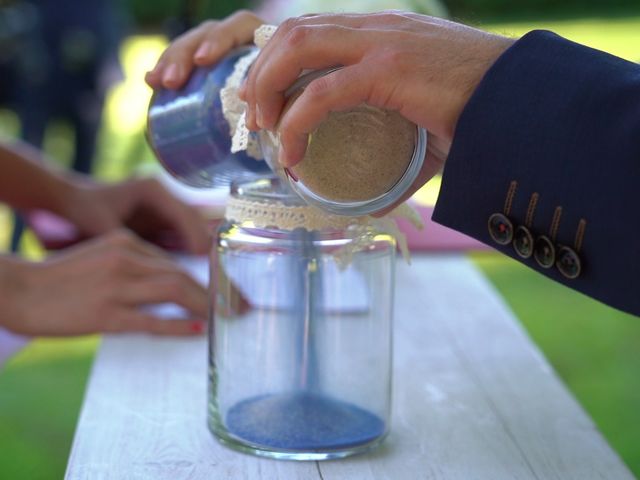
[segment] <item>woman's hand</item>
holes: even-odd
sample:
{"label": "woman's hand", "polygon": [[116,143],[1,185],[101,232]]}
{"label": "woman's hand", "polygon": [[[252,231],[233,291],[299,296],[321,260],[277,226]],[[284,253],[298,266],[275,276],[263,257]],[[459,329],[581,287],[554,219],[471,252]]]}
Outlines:
{"label": "woman's hand", "polygon": [[240,10],[221,21],[209,20],[190,30],[173,41],[160,58],[154,69],[147,73],[145,80],[153,88],[165,87],[171,89],[180,88],[187,80],[194,66],[205,66],[214,64],[235,47],[251,43],[255,29],[264,23],[259,17],[246,10]]}
{"label": "woman's hand", "polygon": [[[203,333],[208,311],[208,298],[205,289],[193,279],[160,250],[123,230],[92,240],[53,256],[41,263],[32,263],[7,257],[0,257],[0,324],[16,333],[41,336],[60,336],[79,335],[103,332],[149,332],[162,335],[190,335]],[[145,305],[174,303],[184,308],[191,315],[189,319],[161,319],[144,310]]]}
{"label": "woman's hand", "polygon": [[[511,40],[438,18],[403,12],[384,12],[377,14],[355,15],[312,15],[288,20],[282,24],[256,60],[240,93],[248,105],[247,126],[253,130],[262,129],[278,130],[282,147],[280,160],[287,167],[300,162],[305,153],[309,136],[332,111],[344,111],[364,103],[377,107],[398,111],[405,117],[430,131],[429,150],[421,176],[413,187],[414,191],[440,170],[448,152],[459,115],[484,74],[502,52],[512,44]],[[322,69],[336,66],[343,67],[311,82],[284,114],[285,91],[305,69]]]}
{"label": "woman's hand", "polygon": [[181,247],[194,254],[207,254],[210,243],[210,238],[206,223],[197,210],[174,197],[155,178],[135,179],[115,184],[104,184],[77,177],[65,199],[61,214],[75,225],[85,235],[89,237],[97,236],[120,228],[126,227],[143,238],[153,239],[163,234],[170,233],[179,237]]}

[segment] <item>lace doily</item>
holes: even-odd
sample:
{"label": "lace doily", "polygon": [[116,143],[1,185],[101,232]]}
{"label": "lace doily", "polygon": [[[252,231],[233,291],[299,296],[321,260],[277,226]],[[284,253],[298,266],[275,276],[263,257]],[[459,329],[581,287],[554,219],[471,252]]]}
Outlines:
{"label": "lace doily", "polygon": [[228,199],[225,212],[225,219],[235,223],[249,222],[259,228],[275,228],[283,230],[294,230],[298,228],[303,228],[309,231],[336,230],[342,230],[351,242],[335,253],[337,263],[344,265],[348,265],[353,254],[367,247],[371,241],[373,233],[385,233],[395,238],[398,246],[406,262],[410,263],[409,251],[405,235],[399,229],[395,221],[398,218],[404,218],[417,228],[422,229],[423,223],[418,213],[406,204],[402,204],[386,216],[379,218],[369,216],[355,217],[349,217],[331,214],[312,206],[297,206],[287,205],[278,201],[259,201],[240,198],[233,196]]}

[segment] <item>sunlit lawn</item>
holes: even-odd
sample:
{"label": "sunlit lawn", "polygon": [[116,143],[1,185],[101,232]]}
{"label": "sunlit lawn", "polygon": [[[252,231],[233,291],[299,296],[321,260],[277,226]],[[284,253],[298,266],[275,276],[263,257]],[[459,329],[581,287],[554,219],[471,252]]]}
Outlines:
{"label": "sunlit lawn", "polygon": [[[640,475],[640,320],[615,311],[543,278],[514,261],[494,253],[475,253],[472,257],[499,289],[569,387],[596,422],[614,448],[620,453],[636,475]],[[70,340],[41,340],[32,343],[0,371],[0,476],[4,478],[55,479],[63,476],[82,395],[97,338]],[[164,43],[160,37],[132,37],[124,46],[122,55],[127,77],[125,82],[114,90],[106,109],[97,173],[103,178],[117,179],[154,162],[141,136],[149,94],[142,82],[143,72],[150,67]],[[571,20],[559,22],[492,24],[487,26],[497,32],[517,35],[534,28],[551,29],[572,39],[635,61],[640,60],[640,15],[617,19]],[[70,155],[70,141],[64,127],[58,127],[57,133],[49,136],[46,149],[64,162]],[[15,134],[16,126],[6,112],[0,115],[0,136]],[[7,245],[8,220],[4,210],[0,210],[0,245]],[[437,193],[437,183],[420,193],[421,200],[434,203]],[[32,255],[38,254],[30,239],[26,250]]]}

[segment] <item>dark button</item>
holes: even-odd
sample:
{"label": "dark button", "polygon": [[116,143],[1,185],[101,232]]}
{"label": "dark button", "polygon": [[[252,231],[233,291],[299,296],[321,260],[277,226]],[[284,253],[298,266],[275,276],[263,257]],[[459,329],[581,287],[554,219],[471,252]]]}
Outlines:
{"label": "dark button", "polygon": [[546,268],[550,268],[554,265],[555,261],[555,248],[553,244],[549,238],[543,235],[537,238],[534,245],[534,250],[533,254],[536,261],[541,267]]}
{"label": "dark button", "polygon": [[514,232],[513,245],[516,252],[520,257],[525,258],[529,258],[533,254],[534,244],[534,240],[528,228],[522,226],[518,226]]}
{"label": "dark button", "polygon": [[488,226],[489,233],[492,239],[497,243],[503,245],[509,244],[513,237],[513,226],[510,220],[502,213],[494,213],[489,217]]}
{"label": "dark button", "polygon": [[559,248],[558,255],[557,254],[556,266],[561,273],[566,277],[570,279],[575,279],[581,274],[581,260],[577,253],[569,247],[563,246]]}

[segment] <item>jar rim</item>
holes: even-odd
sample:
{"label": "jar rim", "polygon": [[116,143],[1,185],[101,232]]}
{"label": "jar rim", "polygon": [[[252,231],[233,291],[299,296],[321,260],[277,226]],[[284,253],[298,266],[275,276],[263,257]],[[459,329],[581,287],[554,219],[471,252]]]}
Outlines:
{"label": "jar rim", "polygon": [[427,130],[415,124],[416,130],[414,149],[412,157],[400,179],[387,191],[373,198],[359,201],[342,201],[332,200],[317,194],[307,187],[303,182],[288,177],[290,187],[309,203],[335,215],[348,216],[362,216],[381,211],[399,201],[411,186],[419,175],[423,165],[427,147]]}
{"label": "jar rim", "polygon": [[258,177],[240,178],[232,181],[230,187],[230,194],[236,198],[242,198],[255,201],[266,202],[276,201],[288,206],[305,206],[309,205],[292,190],[288,183],[284,181],[277,175],[272,174]]}

